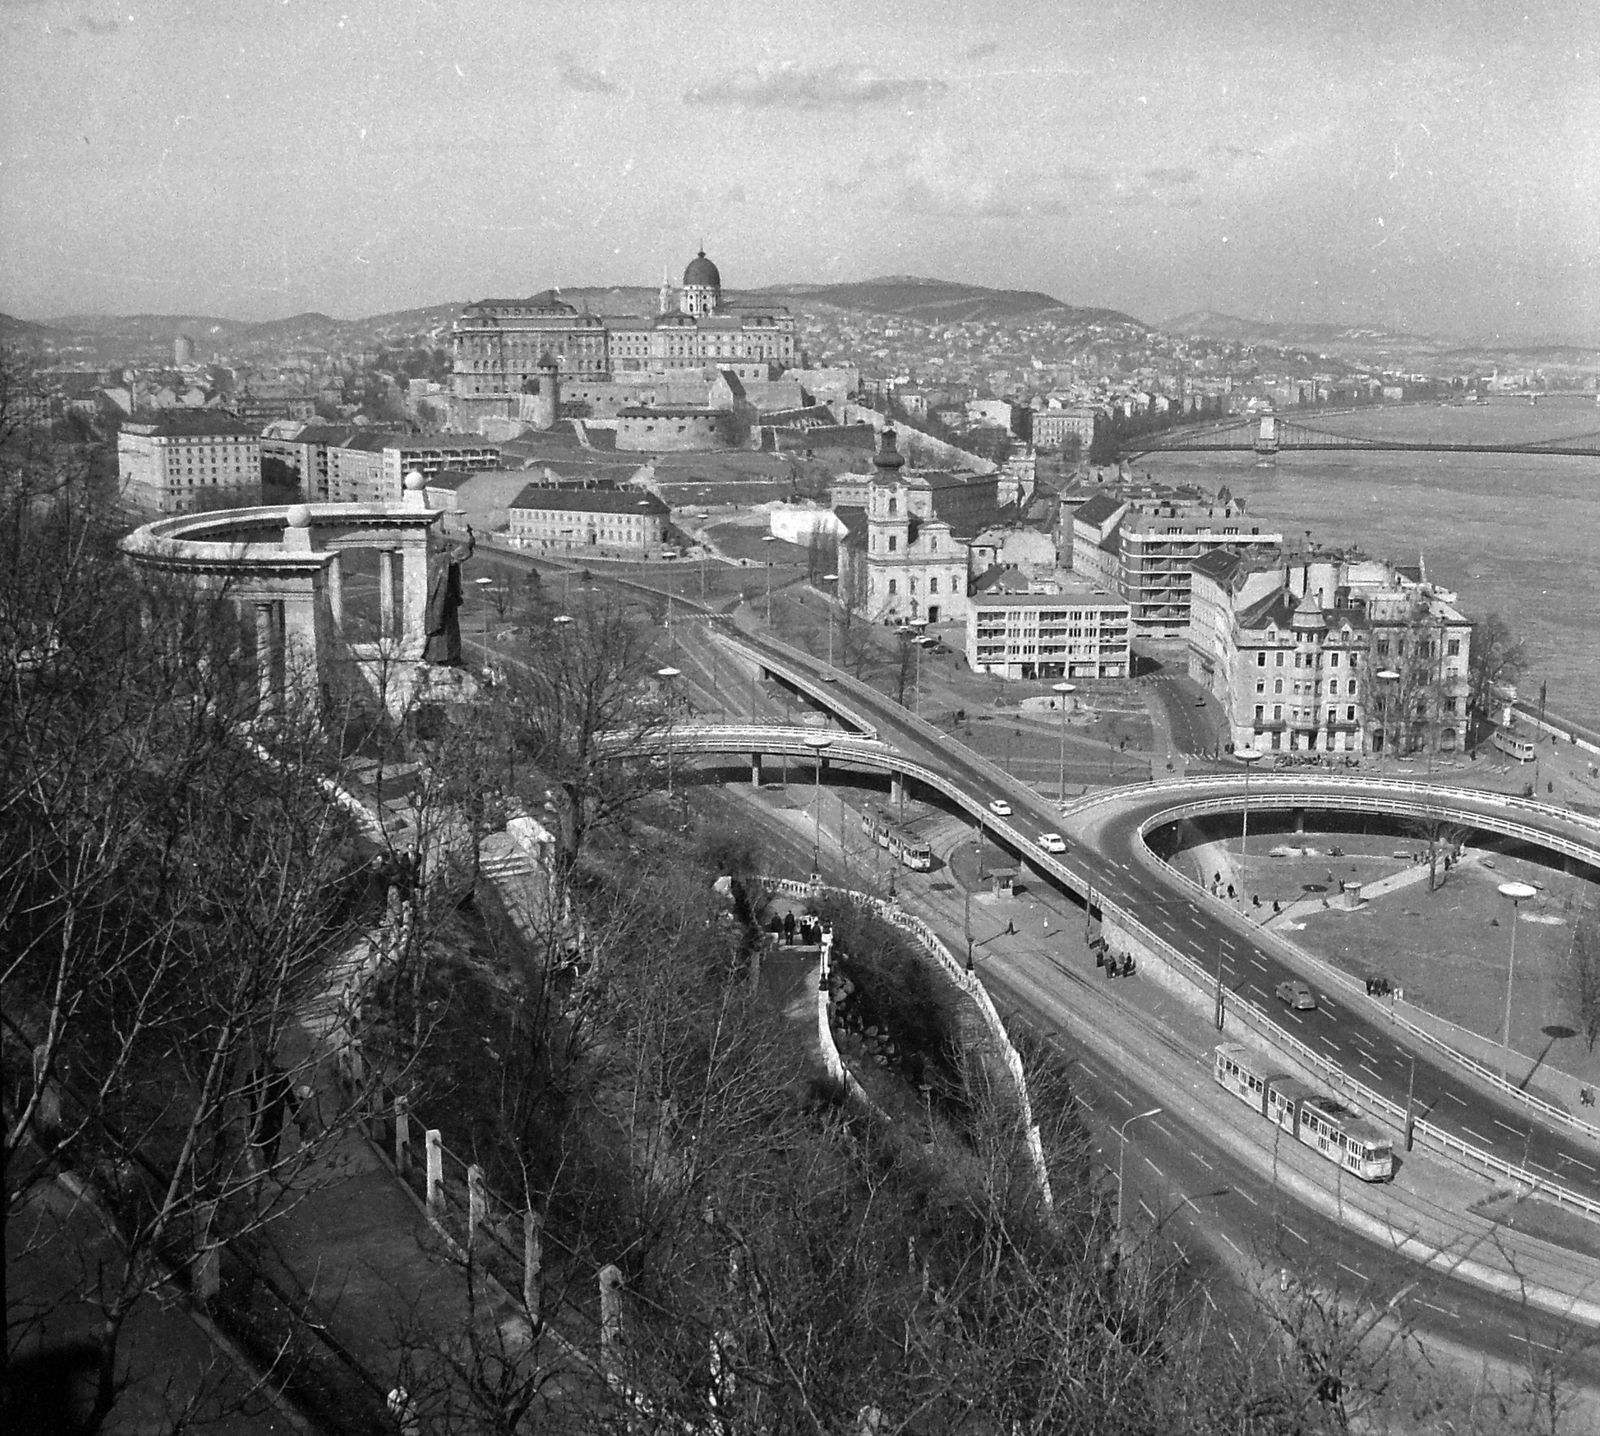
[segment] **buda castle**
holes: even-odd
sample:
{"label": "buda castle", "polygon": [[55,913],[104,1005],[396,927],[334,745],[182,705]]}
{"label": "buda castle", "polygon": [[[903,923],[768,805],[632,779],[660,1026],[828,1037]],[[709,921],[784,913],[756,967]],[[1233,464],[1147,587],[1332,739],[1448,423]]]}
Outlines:
{"label": "buda castle", "polygon": [[466,306],[454,326],[452,391],[457,427],[472,428],[481,417],[516,417],[525,397],[553,384],[627,383],[700,376],[706,370],[729,373],[742,381],[766,381],[796,364],[795,319],[785,306],[735,304],[724,300],[719,270],[702,249],[684,270],[681,287],[662,283],[657,315],[595,315],[580,311],[550,289],[526,299],[486,299]]}

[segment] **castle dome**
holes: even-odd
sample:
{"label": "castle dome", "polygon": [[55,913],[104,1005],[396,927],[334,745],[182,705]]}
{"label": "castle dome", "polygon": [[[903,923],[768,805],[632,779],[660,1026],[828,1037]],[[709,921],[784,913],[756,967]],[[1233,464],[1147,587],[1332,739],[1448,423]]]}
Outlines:
{"label": "castle dome", "polygon": [[685,269],[682,282],[684,287],[706,287],[721,290],[720,274],[715,264],[707,258],[702,248]]}

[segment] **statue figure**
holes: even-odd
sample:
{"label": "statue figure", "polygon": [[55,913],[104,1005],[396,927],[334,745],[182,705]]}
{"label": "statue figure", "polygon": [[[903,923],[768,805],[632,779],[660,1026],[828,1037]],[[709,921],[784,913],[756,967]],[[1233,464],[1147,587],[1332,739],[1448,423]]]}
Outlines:
{"label": "statue figure", "polygon": [[461,637],[458,613],[462,602],[461,566],[475,551],[475,536],[472,527],[467,525],[465,541],[446,545],[438,565],[431,565],[425,620],[426,641],[423,661],[437,666],[462,667]]}

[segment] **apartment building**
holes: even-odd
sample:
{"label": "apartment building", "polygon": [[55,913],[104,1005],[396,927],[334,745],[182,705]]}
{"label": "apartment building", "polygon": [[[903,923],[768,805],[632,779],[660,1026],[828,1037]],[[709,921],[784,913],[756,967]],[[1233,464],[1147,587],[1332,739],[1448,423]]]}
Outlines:
{"label": "apartment building", "polygon": [[633,489],[560,488],[529,484],[509,503],[509,541],[518,548],[543,552],[590,553],[598,556],[648,558],[658,555],[666,540],[672,510],[658,496]]}
{"label": "apartment building", "polygon": [[1281,544],[1283,536],[1249,520],[1243,500],[1234,499],[1225,487],[1211,498],[1197,490],[1159,487],[1121,488],[1093,496],[1073,516],[1072,566],[1089,582],[1118,593],[1130,604],[1135,636],[1152,639],[1187,639],[1190,620],[1191,571],[1196,560],[1214,550],[1251,543]]}
{"label": "apartment building", "polygon": [[1127,678],[1130,661],[1130,610],[1118,597],[1068,577],[1042,583],[1014,570],[1002,570],[983,581],[981,589],[970,598],[967,625],[967,662],[973,671],[1012,680]]}
{"label": "apartment building", "polygon": [[1355,553],[1319,550],[1292,553],[1261,545],[1209,553],[1194,562],[1189,643],[1189,674],[1224,701],[1230,740],[1236,748],[1332,753],[1453,752],[1466,743],[1471,625],[1454,607],[1455,595],[1426,582],[1420,570],[1408,570]]}
{"label": "apartment building", "polygon": [[261,481],[261,453],[259,429],[216,411],[167,410],[157,415],[134,415],[122,424],[118,434],[118,464],[122,496],[141,507],[165,513],[179,513],[219,506],[219,499],[259,497]]}
{"label": "apartment building", "polygon": [[444,434],[410,435],[359,429],[345,440],[327,447],[327,499],[333,502],[400,503],[405,475],[416,470],[428,477],[446,470],[475,470],[499,467],[501,447],[482,438]]}

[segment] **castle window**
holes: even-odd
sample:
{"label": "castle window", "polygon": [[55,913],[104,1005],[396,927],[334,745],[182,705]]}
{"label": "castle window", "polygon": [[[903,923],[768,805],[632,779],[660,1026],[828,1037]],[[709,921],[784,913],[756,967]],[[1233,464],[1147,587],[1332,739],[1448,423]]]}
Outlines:
{"label": "castle window", "polygon": [[897,551],[897,536],[891,534],[888,538],[888,549],[891,553]]}

